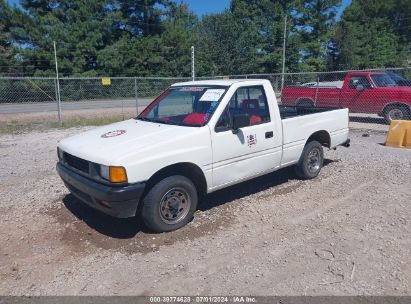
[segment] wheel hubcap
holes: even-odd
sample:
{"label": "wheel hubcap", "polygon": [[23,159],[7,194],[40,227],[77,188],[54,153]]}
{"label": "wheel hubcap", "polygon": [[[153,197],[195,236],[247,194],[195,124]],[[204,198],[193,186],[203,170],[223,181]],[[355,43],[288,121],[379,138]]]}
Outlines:
{"label": "wheel hubcap", "polygon": [[160,208],[160,212],[161,218],[165,223],[170,224],[175,224],[183,220],[187,215],[190,209],[191,203],[191,199],[188,193],[184,189],[180,188],[173,188],[166,193],[161,200],[159,208]]}
{"label": "wheel hubcap", "polygon": [[388,115],[391,121],[392,120],[399,120],[403,119],[404,116],[402,111],[399,109],[394,109],[390,110]]}
{"label": "wheel hubcap", "polygon": [[313,173],[317,172],[320,168],[321,158],[321,153],[318,148],[313,148],[315,149],[311,150],[308,156],[308,170],[311,172],[309,173]]}

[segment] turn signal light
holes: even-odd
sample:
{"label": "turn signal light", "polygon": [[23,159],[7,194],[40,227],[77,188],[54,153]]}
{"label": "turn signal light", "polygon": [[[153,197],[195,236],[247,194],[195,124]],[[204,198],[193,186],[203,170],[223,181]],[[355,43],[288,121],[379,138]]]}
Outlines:
{"label": "turn signal light", "polygon": [[109,180],[114,183],[120,183],[127,182],[127,176],[125,168],[121,167],[114,167],[110,166],[109,169]]}

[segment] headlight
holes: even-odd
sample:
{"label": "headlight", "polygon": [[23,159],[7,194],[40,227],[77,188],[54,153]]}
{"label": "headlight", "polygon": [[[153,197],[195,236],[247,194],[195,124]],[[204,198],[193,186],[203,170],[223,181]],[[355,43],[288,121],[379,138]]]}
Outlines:
{"label": "headlight", "polygon": [[127,182],[127,176],[125,168],[123,167],[108,166],[100,165],[100,173],[101,177],[111,182],[116,183],[122,183]]}
{"label": "headlight", "polygon": [[109,168],[108,166],[100,165],[100,173],[101,177],[107,180],[111,179],[109,177]]}

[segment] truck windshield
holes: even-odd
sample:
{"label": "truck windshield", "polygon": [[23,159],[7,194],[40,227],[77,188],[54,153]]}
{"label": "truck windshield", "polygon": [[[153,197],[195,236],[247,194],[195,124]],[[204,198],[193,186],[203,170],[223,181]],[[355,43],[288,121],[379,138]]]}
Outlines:
{"label": "truck windshield", "polygon": [[158,123],[197,127],[206,125],[226,92],[227,87],[215,86],[182,86],[180,87],[172,87],[167,90],[149,105],[136,119],[141,120],[154,122]]}
{"label": "truck windshield", "polygon": [[396,86],[396,82],[389,76],[386,74],[373,74],[375,75],[371,75],[371,77],[378,88],[379,87],[389,87]]}
{"label": "truck windshield", "polygon": [[392,71],[388,71],[385,73],[396,82],[404,80],[404,78]]}

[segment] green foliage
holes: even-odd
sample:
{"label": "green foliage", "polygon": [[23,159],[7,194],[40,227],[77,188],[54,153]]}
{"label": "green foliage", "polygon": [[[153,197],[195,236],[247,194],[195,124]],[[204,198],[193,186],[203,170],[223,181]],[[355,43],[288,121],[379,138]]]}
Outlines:
{"label": "green foliage", "polygon": [[163,30],[162,16],[168,15],[167,9],[176,6],[169,0],[124,0],[119,2],[114,6],[118,7],[121,12],[125,26],[125,30],[134,35],[146,37],[160,35]]}
{"label": "green foliage", "polygon": [[362,0],[354,0],[344,13],[337,27],[335,37],[335,44],[337,51],[335,58],[334,65],[356,68],[371,68],[392,67],[404,64],[409,57],[411,35],[410,34],[411,25],[410,24],[411,8],[409,1],[379,0],[370,1]]}
{"label": "green foliage", "polygon": [[232,0],[230,8],[221,13],[205,16],[199,20],[189,9],[186,4],[170,0],[20,0],[21,8],[9,6],[5,0],[0,0],[0,75],[18,75],[55,76],[53,41],[57,41],[57,54],[60,73],[64,76],[164,76],[187,77],[191,72],[191,45],[196,46],[196,70],[198,76],[255,73],[269,73],[282,72],[284,20],[287,15],[286,48],[286,71],[321,71],[326,69],[367,68],[397,65],[409,59],[410,48],[411,8],[408,0],[354,0],[344,13],[340,21],[336,21],[336,12],[342,0]]}
{"label": "green foliage", "polygon": [[308,1],[300,1],[297,6],[295,14],[297,30],[301,40],[301,50],[300,48],[302,66],[302,70],[315,71],[321,71],[325,70],[327,59],[328,48],[333,32],[333,28],[338,7],[341,3],[341,0],[312,0]]}
{"label": "green foliage", "polygon": [[[202,56],[207,63],[202,65],[206,74],[232,74],[255,73],[272,73],[281,71],[282,61],[282,53],[284,29],[284,17],[291,14],[292,1],[281,1],[233,0],[229,11],[213,15],[205,16],[198,27],[198,35],[201,39],[199,43]],[[292,31],[293,22],[289,17],[287,36],[287,70],[294,71],[298,63],[298,48],[299,40]]]}
{"label": "green foliage", "polygon": [[4,0],[0,0],[0,73],[7,73],[12,71],[13,67],[11,67],[14,63],[12,59],[13,51],[10,41],[9,22],[9,8]]}

